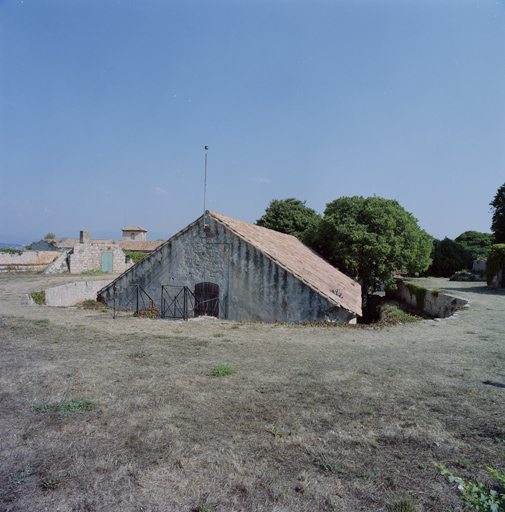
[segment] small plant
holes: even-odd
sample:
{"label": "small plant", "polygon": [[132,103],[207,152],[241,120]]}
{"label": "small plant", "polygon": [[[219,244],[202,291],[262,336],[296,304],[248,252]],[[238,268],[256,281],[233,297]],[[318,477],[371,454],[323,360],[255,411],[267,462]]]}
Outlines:
{"label": "small plant", "polygon": [[74,398],[67,401],[68,390],[70,389],[71,377],[70,375],[66,390],[61,401],[52,403],[48,403],[37,397],[37,390],[36,392],[37,383],[35,383],[35,399],[37,403],[33,410],[37,413],[50,413],[59,412],[65,416],[69,416],[94,410],[98,406],[98,402],[94,401],[91,397]]}
{"label": "small plant", "polygon": [[194,512],[214,512],[213,508],[209,505],[205,503],[197,506],[194,510]]}
{"label": "small plant", "polygon": [[29,295],[32,300],[38,305],[44,305],[46,304],[46,300],[45,291],[41,291],[39,292],[31,292]]}
{"label": "small plant", "polygon": [[156,319],[160,317],[160,315],[158,310],[155,306],[151,306],[151,307],[140,310],[137,316],[141,318],[145,318]]}
{"label": "small plant", "polygon": [[282,437],[283,435],[282,431],[275,428],[275,427],[271,427],[273,428],[268,429],[268,432],[274,435],[274,437]]}
{"label": "small plant", "polygon": [[276,502],[277,501],[283,498],[285,495],[287,491],[287,489],[284,485],[280,485],[278,491],[278,492],[273,494],[273,498]]}
{"label": "small plant", "polygon": [[98,402],[94,401],[91,397],[85,397],[81,398],[75,398],[68,400],[64,400],[49,404],[37,398],[38,404],[33,410],[37,413],[50,413],[59,412],[66,416],[69,416],[94,410],[98,406]]}
{"label": "small plant", "polygon": [[439,468],[442,475],[448,475],[449,482],[457,482],[458,488],[462,494],[461,498],[465,503],[465,508],[479,512],[505,512],[505,473],[500,473],[492,467],[486,466],[486,468],[499,482],[501,490],[489,489],[482,483],[473,480],[466,482],[461,478],[455,476],[441,464],[434,463]]}
{"label": "small plant", "polygon": [[409,314],[401,309],[397,305],[391,304],[387,304],[378,307],[378,311],[379,315],[381,321],[388,324],[394,324],[406,322],[413,322],[421,320],[421,317],[414,315]]}
{"label": "small plant", "polygon": [[12,489],[20,485],[28,482],[31,474],[31,468],[30,464],[28,464],[22,468],[16,473],[11,473],[9,476],[9,483],[6,489]]}
{"label": "small plant", "polygon": [[433,298],[438,298],[438,297],[441,292],[438,288],[434,288],[436,289],[431,290],[431,294]]}
{"label": "small plant", "polygon": [[405,497],[398,498],[392,503],[388,504],[386,507],[386,512],[416,512],[418,509],[416,500],[410,496],[403,496]]}
{"label": "small plant", "polygon": [[60,479],[56,478],[49,478],[42,481],[41,486],[43,490],[43,491],[48,492],[52,491],[59,487],[62,483]]}
{"label": "small plant", "polygon": [[48,319],[39,319],[41,320],[37,320],[34,322],[34,326],[36,329],[41,328],[48,328],[49,326],[50,320]]}
{"label": "small plant", "polygon": [[319,458],[315,461],[315,465],[320,468],[323,472],[328,473],[337,472],[342,473],[346,472],[340,467],[338,463],[327,458],[326,454],[320,454]]}
{"label": "small plant", "polygon": [[133,359],[140,359],[147,356],[143,348],[142,348],[137,351],[128,355]]}
{"label": "small plant", "polygon": [[368,406],[363,409],[363,413],[366,415],[374,415],[375,412],[373,407],[369,406]]}
{"label": "small plant", "polygon": [[370,440],[365,439],[361,439],[357,442],[359,443],[361,447],[368,449],[377,448],[378,446],[376,440],[373,438],[368,439]]}
{"label": "small plant", "polygon": [[81,275],[101,275],[106,274],[108,273],[101,270],[87,270],[82,272],[81,271]]}
{"label": "small plant", "polygon": [[214,336],[213,337],[217,338],[224,337],[224,334],[220,333],[216,333],[212,335]]}
{"label": "small plant", "polygon": [[206,340],[199,340],[194,342],[194,346],[200,346],[198,347],[205,346],[206,346],[210,344],[210,341]]}
{"label": "small plant", "polygon": [[234,369],[227,365],[220,365],[211,370],[210,375],[214,377],[223,377],[231,375],[236,373],[238,372]]}

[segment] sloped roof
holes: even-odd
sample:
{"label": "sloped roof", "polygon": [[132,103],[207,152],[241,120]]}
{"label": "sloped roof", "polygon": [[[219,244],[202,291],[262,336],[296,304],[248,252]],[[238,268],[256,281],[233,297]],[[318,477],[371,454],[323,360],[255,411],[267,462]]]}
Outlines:
{"label": "sloped roof", "polygon": [[212,211],[208,212],[212,217],[225,225],[236,235],[257,248],[264,254],[300,280],[338,306],[362,316],[361,299],[361,285],[334,267],[317,253],[299,241],[296,237],[242,221]]}
{"label": "sloped roof", "polygon": [[128,240],[124,241],[119,241],[115,244],[123,249],[127,250],[147,252],[150,252],[156,249],[165,242],[161,241],[131,241]]}
{"label": "sloped roof", "polygon": [[148,232],[145,229],[135,225],[133,225],[122,229],[122,231],[137,231]]}

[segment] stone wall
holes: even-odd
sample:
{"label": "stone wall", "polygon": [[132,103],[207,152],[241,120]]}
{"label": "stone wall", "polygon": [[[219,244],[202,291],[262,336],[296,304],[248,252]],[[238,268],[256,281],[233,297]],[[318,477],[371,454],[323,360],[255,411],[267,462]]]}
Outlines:
{"label": "stone wall", "polygon": [[138,284],[154,301],[161,311],[161,285],[172,285],[174,290],[185,285],[194,291],[196,283],[211,282],[218,285],[222,316],[235,320],[278,322],[300,322],[334,320],[345,322],[355,322],[355,316],[331,303],[285,269],[278,265],[259,250],[235,235],[222,224],[211,217],[205,230],[203,218],[189,226],[135,266],[98,295],[112,306],[115,287],[117,300],[124,299],[133,288],[129,285]]}
{"label": "stone wall", "polygon": [[98,291],[109,283],[110,279],[108,280],[82,281],[50,288],[45,290],[46,305],[60,307],[68,307],[87,300],[96,300],[97,294]]}
{"label": "stone wall", "polygon": [[119,246],[112,244],[76,244],[69,256],[69,265],[70,273],[75,274],[79,274],[85,271],[92,270],[101,270],[102,253],[113,253],[113,273],[122,273],[133,265],[131,262],[126,263],[126,257],[122,250]]}
{"label": "stone wall", "polygon": [[58,256],[58,258],[54,261],[44,270],[44,274],[60,274],[69,272],[69,264],[68,255],[71,250],[66,250]]}
{"label": "stone wall", "polygon": [[451,316],[456,311],[468,305],[469,301],[464,299],[440,292],[435,292],[427,289],[424,298],[424,304],[418,304],[416,296],[407,286],[408,281],[397,279],[396,282],[398,290],[388,291],[387,295],[395,297],[423,311],[426,315],[439,318],[445,318]]}
{"label": "stone wall", "polygon": [[20,254],[13,254],[0,252],[0,272],[30,272],[43,271],[52,263],[54,259],[58,257],[57,253],[50,251],[24,251]]}

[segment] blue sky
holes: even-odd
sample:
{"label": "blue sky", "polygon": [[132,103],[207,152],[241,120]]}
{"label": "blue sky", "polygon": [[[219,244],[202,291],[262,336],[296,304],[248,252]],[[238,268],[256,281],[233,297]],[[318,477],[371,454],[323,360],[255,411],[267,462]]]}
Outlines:
{"label": "blue sky", "polygon": [[208,162],[207,208],[253,223],[260,218],[271,200],[295,197],[322,214],[327,203],[341,196],[374,195],[396,200],[417,218],[421,227],[436,238],[455,237],[467,230],[490,232],[491,216],[489,203],[505,180],[505,1],[477,0],[73,0],[0,0],[0,242],[29,243],[52,231],[59,237],[78,237],[79,230],[90,229],[92,237],[120,238],[124,225],[138,224],[148,230],[148,240],[168,238],[203,213],[205,145],[209,145]]}

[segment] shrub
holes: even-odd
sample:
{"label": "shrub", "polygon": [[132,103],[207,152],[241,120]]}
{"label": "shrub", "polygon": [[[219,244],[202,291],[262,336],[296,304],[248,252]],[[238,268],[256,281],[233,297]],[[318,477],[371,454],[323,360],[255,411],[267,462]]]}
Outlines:
{"label": "shrub", "polygon": [[127,250],[123,249],[123,253],[124,253],[126,257],[130,258],[130,260],[134,263],[136,263],[146,256],[146,254],[142,252]]}
{"label": "shrub", "polygon": [[491,247],[489,251],[487,260],[486,265],[486,271],[487,281],[488,285],[491,284],[492,280],[497,276],[503,264],[505,264],[505,244],[496,244]]}
{"label": "shrub", "polygon": [[458,483],[458,488],[462,494],[461,498],[465,503],[465,508],[479,512],[489,511],[492,512],[505,512],[505,473],[500,473],[494,468],[487,466],[486,469],[499,481],[501,489],[500,491],[489,489],[482,483],[477,482],[473,480],[466,482],[461,478],[455,476],[441,464],[435,464],[441,471],[441,475],[448,475],[449,481]]}
{"label": "shrub", "polygon": [[32,300],[38,305],[44,305],[46,304],[46,300],[45,291],[41,291],[39,292],[31,292],[29,295]]}
{"label": "shrub", "polygon": [[0,253],[15,255],[20,255],[24,252],[23,250],[8,248],[2,248],[1,250],[0,248]]}
{"label": "shrub", "polygon": [[220,365],[211,370],[210,375],[214,377],[222,377],[230,375],[235,374],[237,371],[227,365]]}

